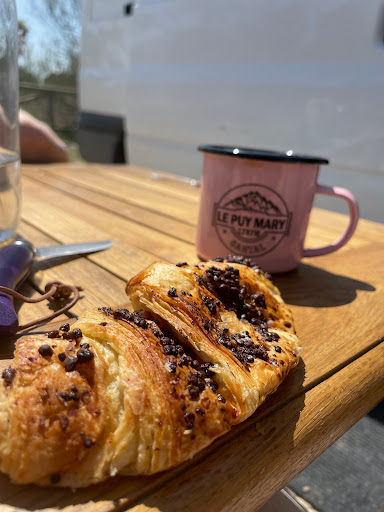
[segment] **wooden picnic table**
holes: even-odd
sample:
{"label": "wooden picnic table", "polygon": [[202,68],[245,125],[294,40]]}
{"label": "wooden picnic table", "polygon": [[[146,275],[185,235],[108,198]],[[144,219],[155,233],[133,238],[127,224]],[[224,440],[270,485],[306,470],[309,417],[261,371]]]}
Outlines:
{"label": "wooden picnic table", "polygon": [[[353,238],[344,248],[330,255],[304,260],[297,271],[272,278],[293,311],[298,335],[302,344],[302,359],[273,396],[251,417],[186,463],[172,470],[148,477],[116,477],[100,484],[74,492],[68,490],[12,485],[6,475],[0,475],[0,510],[11,510],[15,507],[30,510],[46,509],[79,511],[158,510],[163,512],[184,511],[255,511],[315,459],[384,397],[383,333],[384,323],[382,308],[384,301],[384,225],[361,220]],[[181,181],[177,177],[131,166],[115,166],[81,163],[55,165],[24,165],[22,169],[23,201],[20,234],[36,246],[109,239],[114,241],[111,249],[83,257],[58,259],[53,263],[36,263],[33,272],[20,290],[24,294],[41,294],[47,281],[55,280],[82,286],[81,299],[66,316],[58,317],[58,326],[67,318],[72,319],[86,308],[98,306],[123,306],[128,302],[124,290],[127,280],[155,260],[198,262],[194,243],[200,190]],[[306,247],[324,245],[340,236],[347,223],[346,216],[323,210],[313,209]],[[49,312],[47,303],[24,305],[17,304],[20,322],[24,323]],[[1,359],[12,359],[13,343],[9,341],[1,345]],[[44,333],[53,327],[46,325],[35,330]]]}

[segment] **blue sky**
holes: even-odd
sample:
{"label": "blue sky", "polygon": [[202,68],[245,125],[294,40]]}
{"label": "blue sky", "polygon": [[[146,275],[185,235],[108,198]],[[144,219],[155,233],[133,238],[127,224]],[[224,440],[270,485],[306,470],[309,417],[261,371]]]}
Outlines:
{"label": "blue sky", "polygon": [[[65,65],[62,58],[60,39],[48,17],[45,14],[45,4],[44,0],[15,0],[18,18],[25,22],[28,28],[27,43],[28,50],[33,61],[38,61],[45,58],[48,54],[52,56],[50,60],[52,64],[52,71],[57,71],[60,66],[60,62]],[[57,1],[65,4],[66,0],[57,0]]]}

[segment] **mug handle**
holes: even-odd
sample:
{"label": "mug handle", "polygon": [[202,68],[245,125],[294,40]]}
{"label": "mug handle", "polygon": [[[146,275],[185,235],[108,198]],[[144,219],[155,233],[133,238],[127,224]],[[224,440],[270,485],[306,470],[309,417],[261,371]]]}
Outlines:
{"label": "mug handle", "polygon": [[315,249],[304,249],[303,254],[304,257],[311,257],[324,255],[336,251],[348,242],[352,236],[356,228],[359,218],[359,207],[356,199],[349,190],[339,187],[331,187],[317,184],[315,192],[316,193],[338,197],[343,199],[347,202],[349,210],[349,223],[344,233],[330,245]]}

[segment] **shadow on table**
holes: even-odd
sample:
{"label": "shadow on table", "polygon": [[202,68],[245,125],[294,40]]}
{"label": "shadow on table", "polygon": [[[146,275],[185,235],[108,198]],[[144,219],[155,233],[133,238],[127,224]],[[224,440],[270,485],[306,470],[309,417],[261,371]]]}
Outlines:
{"label": "shadow on table", "polygon": [[288,273],[273,276],[273,281],[280,290],[284,298],[285,302],[299,306],[316,307],[334,307],[350,303],[354,301],[357,295],[358,290],[370,292],[375,291],[375,287],[368,283],[341,275],[332,273],[311,265],[305,264],[300,264],[296,270]]}
{"label": "shadow on table", "polygon": [[373,409],[368,413],[368,416],[378,422],[382,424],[384,424],[384,400],[383,400]]}
{"label": "shadow on table", "polygon": [[[44,289],[47,282],[42,280],[42,278],[37,279],[34,275],[36,272],[41,271],[78,259],[84,255],[73,255],[71,256],[66,256],[51,258],[48,260],[34,262],[31,272],[28,277],[28,278],[17,290],[18,292],[27,297],[37,296],[38,294],[37,289],[40,288],[44,294]],[[52,299],[48,299],[45,301],[48,310],[47,314],[57,311],[71,301],[72,297],[58,300]],[[14,303],[16,314],[19,310],[24,304],[23,301],[15,300]],[[63,284],[76,285],[78,284],[75,282],[68,282]],[[33,308],[33,304],[27,306]],[[32,277],[33,285],[31,285],[31,279]],[[83,297],[80,295],[79,300]]]}

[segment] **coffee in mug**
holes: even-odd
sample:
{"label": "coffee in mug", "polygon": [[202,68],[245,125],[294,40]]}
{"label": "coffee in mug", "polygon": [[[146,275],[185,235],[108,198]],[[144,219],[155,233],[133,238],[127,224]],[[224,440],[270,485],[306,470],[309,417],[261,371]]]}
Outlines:
{"label": "coffee in mug", "polygon": [[[270,273],[280,273],[295,269],[303,257],[319,256],[335,251],[347,243],[355,231],[359,216],[359,211],[357,201],[350,191],[339,187],[330,187],[316,184],[320,165],[328,164],[328,160],[312,156],[297,154],[291,151],[279,152],[237,147],[210,145],[201,145],[198,149],[204,153],[200,203],[197,234],[197,250],[199,257],[205,260],[232,255],[240,255],[251,260],[253,264]],[[350,217],[349,223],[344,233],[330,245],[315,249],[304,249],[304,243],[310,214],[313,204],[314,197],[317,193],[340,197],[348,203]]]}

